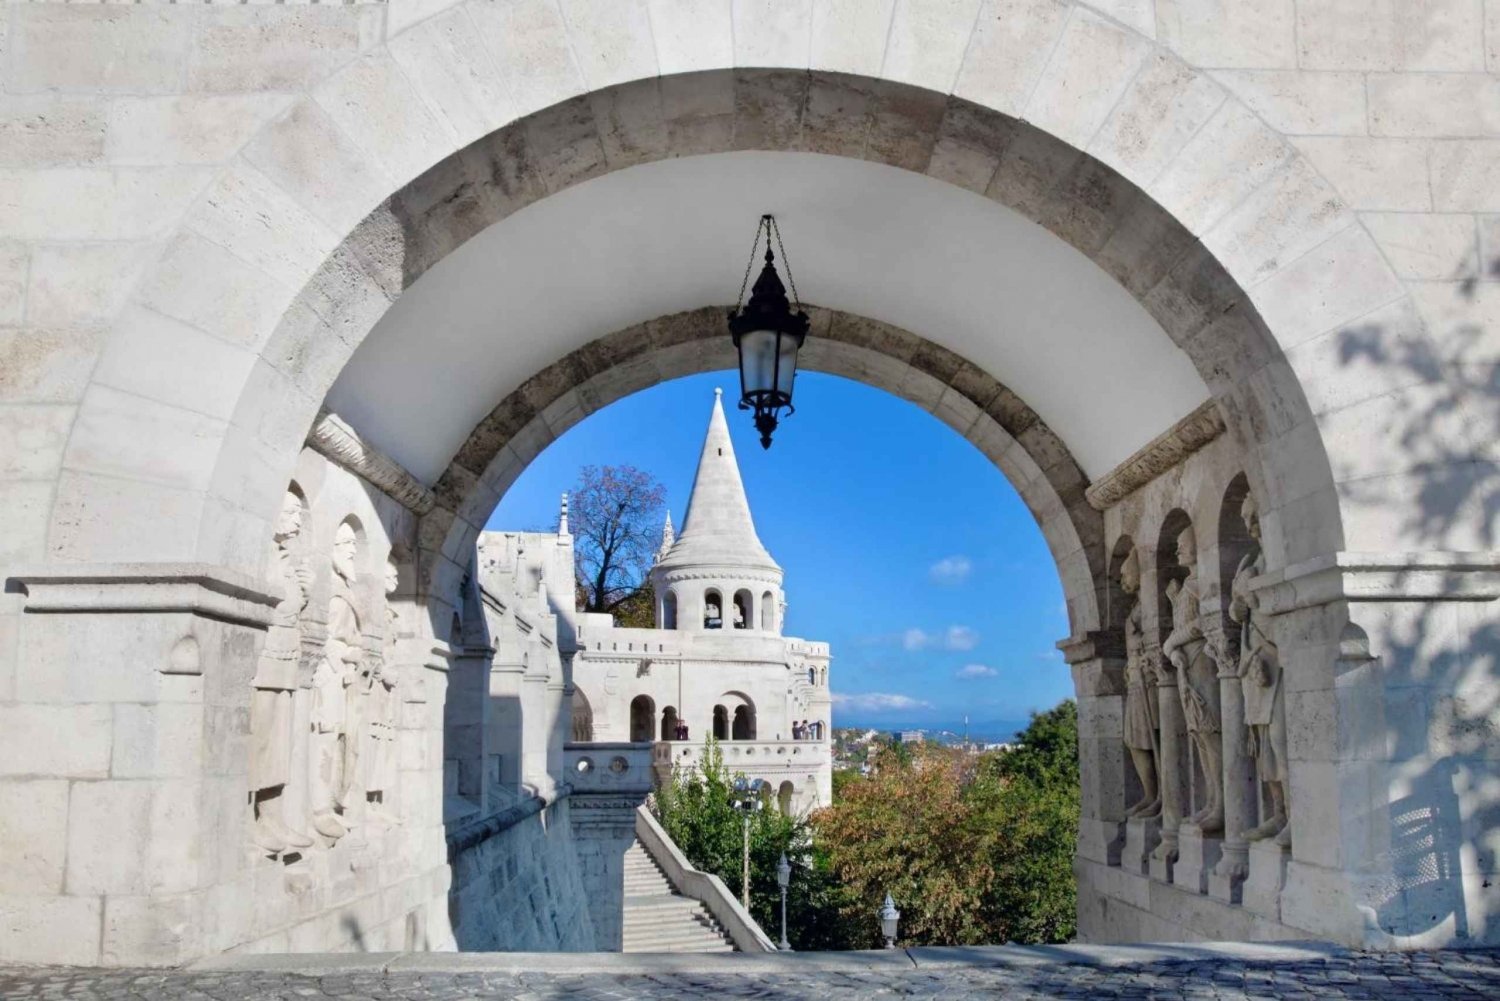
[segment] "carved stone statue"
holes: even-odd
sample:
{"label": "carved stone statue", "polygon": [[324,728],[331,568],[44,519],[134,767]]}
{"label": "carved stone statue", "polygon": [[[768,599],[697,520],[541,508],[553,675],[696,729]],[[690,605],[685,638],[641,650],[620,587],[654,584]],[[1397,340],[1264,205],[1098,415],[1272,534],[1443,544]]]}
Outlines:
{"label": "carved stone statue", "polygon": [[1254,764],[1258,781],[1265,786],[1269,814],[1263,822],[1240,835],[1247,842],[1270,838],[1283,847],[1290,846],[1286,713],[1278,649],[1271,638],[1268,617],[1260,608],[1259,601],[1248,585],[1252,579],[1266,572],[1265,559],[1260,546],[1260,525],[1254,497],[1246,496],[1240,512],[1255,546],[1239,563],[1232,585],[1230,618],[1241,625],[1240,672],[1245,711],[1246,753]]}
{"label": "carved stone statue", "polygon": [[391,599],[398,587],[398,569],[394,563],[387,561],[384,580],[386,628],[382,656],[369,659],[359,679],[363,704],[358,715],[362,723],[360,738],[362,744],[358,757],[358,784],[364,791],[368,813],[377,819],[395,823],[387,795],[394,787],[397,696],[394,691],[399,681],[399,670],[395,660],[395,648],[398,637],[396,615]]}
{"label": "carved stone statue", "polygon": [[735,628],[745,628],[745,621],[743,609],[737,601],[734,605],[733,624]]}
{"label": "carved stone statue", "polygon": [[348,690],[358,676],[363,658],[362,637],[353,591],[356,574],[358,539],[352,526],[343,522],[336,532],[332,555],[333,587],[328,616],[328,636],[314,674],[311,720],[313,739],[312,811],[314,828],[325,837],[337,839],[348,832],[340,814],[344,811],[352,770]]}
{"label": "carved stone statue", "polygon": [[1155,667],[1147,660],[1139,595],[1140,575],[1137,551],[1133,548],[1120,568],[1120,586],[1131,603],[1125,624],[1126,663],[1125,667],[1124,740],[1143,790],[1142,799],[1126,810],[1126,817],[1154,818],[1159,815],[1162,803],[1158,784],[1159,738],[1159,704],[1157,698]]}
{"label": "carved stone statue", "polygon": [[720,606],[714,601],[708,601],[705,605],[705,623],[712,622],[716,622],[721,620]]}
{"label": "carved stone statue", "polygon": [[1201,586],[1197,574],[1196,538],[1190,525],[1177,538],[1177,563],[1188,571],[1186,577],[1168,584],[1166,595],[1172,607],[1172,631],[1163,644],[1163,653],[1176,670],[1186,728],[1195,750],[1205,795],[1202,807],[1184,820],[1206,834],[1222,832],[1224,820],[1223,802],[1221,730],[1217,668],[1209,652],[1200,621]]}
{"label": "carved stone statue", "polygon": [[253,841],[261,849],[274,855],[312,846],[312,838],[287,826],[284,814],[284,791],[289,780],[293,733],[293,692],[297,686],[297,670],[301,641],[301,618],[308,601],[310,574],[293,549],[302,529],[303,511],[301,499],[293,491],[287,491],[274,532],[274,547],[270,579],[281,592],[252,683],[249,782],[254,812]]}

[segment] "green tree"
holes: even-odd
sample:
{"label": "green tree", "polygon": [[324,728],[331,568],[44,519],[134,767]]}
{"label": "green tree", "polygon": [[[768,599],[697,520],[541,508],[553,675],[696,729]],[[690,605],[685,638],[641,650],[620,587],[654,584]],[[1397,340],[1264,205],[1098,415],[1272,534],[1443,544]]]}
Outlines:
{"label": "green tree", "polygon": [[[768,796],[763,808],[750,815],[750,863],[751,915],[774,941],[780,937],[780,893],[774,870],[783,852],[793,867],[788,897],[788,939],[797,950],[851,948],[842,920],[844,898],[826,858],[814,848],[807,819],[783,815]],[[663,828],[695,867],[719,876],[737,899],[740,895],[743,882],[743,816],[731,806],[734,777],[724,765],[718,742],[709,738],[698,768],[677,771],[656,793],[654,811]]]}
{"label": "green tree", "polygon": [[815,836],[848,895],[844,905],[846,922],[874,946],[873,930],[859,919],[872,911],[889,891],[902,909],[902,940],[914,944],[974,944],[1012,941],[1034,943],[1068,941],[1075,932],[1076,897],[1072,863],[1078,818],[1078,783],[1076,705],[1066,702],[1034,718],[1013,749],[974,757],[951,749],[923,744],[904,761],[896,746],[883,746],[876,756],[874,773],[865,781],[848,784],[832,806],[814,815]]}

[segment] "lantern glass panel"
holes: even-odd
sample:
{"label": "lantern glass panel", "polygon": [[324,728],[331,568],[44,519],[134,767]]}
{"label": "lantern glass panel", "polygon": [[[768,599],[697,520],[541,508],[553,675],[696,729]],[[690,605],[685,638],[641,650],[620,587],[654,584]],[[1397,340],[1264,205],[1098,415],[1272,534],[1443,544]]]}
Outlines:
{"label": "lantern glass panel", "polygon": [[783,399],[790,401],[796,369],[799,344],[796,337],[788,335],[780,338],[778,349],[779,359],[776,389]]}
{"label": "lantern glass panel", "polygon": [[745,333],[740,339],[740,361],[743,389],[747,394],[763,392],[773,388],[776,381],[775,369],[777,358],[777,335],[774,331],[761,329]]}

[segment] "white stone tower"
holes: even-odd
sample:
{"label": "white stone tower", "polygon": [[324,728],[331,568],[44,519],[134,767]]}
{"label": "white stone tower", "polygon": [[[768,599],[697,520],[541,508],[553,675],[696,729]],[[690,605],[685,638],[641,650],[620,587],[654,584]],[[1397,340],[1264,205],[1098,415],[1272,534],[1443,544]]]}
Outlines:
{"label": "white stone tower", "polygon": [[659,628],[688,631],[741,629],[780,635],[783,571],[762,544],[756,532],[722,408],[722,391],[717,389],[683,528],[652,569],[652,580],[657,597],[656,620]]}

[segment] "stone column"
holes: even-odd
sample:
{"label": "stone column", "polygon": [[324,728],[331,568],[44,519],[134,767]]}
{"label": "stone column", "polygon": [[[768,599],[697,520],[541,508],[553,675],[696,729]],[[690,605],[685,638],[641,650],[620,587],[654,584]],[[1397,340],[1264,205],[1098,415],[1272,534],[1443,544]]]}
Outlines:
{"label": "stone column", "polygon": [[1153,852],[1149,865],[1151,878],[1172,883],[1174,866],[1178,857],[1179,828],[1187,803],[1188,760],[1186,724],[1176,682],[1176,671],[1163,659],[1158,642],[1148,643],[1146,654],[1158,667],[1158,683],[1157,688],[1160,724],[1161,751],[1158,763],[1158,780],[1162,796],[1161,841]]}
{"label": "stone column", "polygon": [[1218,604],[1204,602],[1204,630],[1212,653],[1217,661],[1219,681],[1224,799],[1224,828],[1221,858],[1207,877],[1207,892],[1216,899],[1233,904],[1241,903],[1242,884],[1248,872],[1248,844],[1241,836],[1255,821],[1255,789],[1253,765],[1245,753],[1244,700],[1239,667],[1239,643],[1235,632],[1224,630]]}
{"label": "stone column", "polygon": [[1072,671],[1078,700],[1080,772],[1082,781],[1077,857],[1109,866],[1119,866],[1122,844],[1128,765],[1122,740],[1124,655],[1122,639],[1114,632],[1092,632],[1057,643]]}

